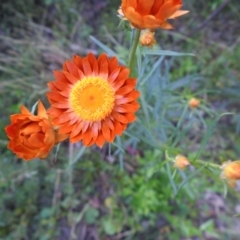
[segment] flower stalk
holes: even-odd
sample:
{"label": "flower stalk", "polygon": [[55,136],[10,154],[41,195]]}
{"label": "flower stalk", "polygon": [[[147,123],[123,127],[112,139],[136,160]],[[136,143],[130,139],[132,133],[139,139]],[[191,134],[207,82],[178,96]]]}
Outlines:
{"label": "flower stalk", "polygon": [[130,70],[130,77],[133,77],[134,73],[134,64],[136,53],[137,47],[138,45],[141,32],[141,30],[140,29],[136,29],[136,30],[133,43],[132,46],[129,58],[129,61],[128,66]]}

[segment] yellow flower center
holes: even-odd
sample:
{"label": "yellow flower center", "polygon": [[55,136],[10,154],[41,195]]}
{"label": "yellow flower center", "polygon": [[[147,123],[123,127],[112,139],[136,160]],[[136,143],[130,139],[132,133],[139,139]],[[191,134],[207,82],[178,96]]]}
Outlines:
{"label": "yellow flower center", "polygon": [[109,115],[112,111],[114,106],[115,98],[114,90],[112,88],[106,80],[100,77],[96,77],[90,76],[92,77],[86,77],[76,83],[73,88],[70,94],[70,102],[71,106],[74,111],[81,119],[89,121],[99,121],[103,119]]}

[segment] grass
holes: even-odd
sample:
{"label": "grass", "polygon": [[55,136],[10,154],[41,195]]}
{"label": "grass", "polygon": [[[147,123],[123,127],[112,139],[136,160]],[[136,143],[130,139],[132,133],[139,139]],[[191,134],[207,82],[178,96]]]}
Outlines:
{"label": "grass", "polygon": [[[239,107],[239,79],[238,58],[240,49],[238,32],[233,30],[238,28],[238,14],[239,6],[234,2],[230,2],[216,15],[199,28],[201,24],[218,9],[222,1],[202,1],[196,2],[186,1],[184,9],[190,9],[190,14],[175,21],[176,31],[157,31],[156,36],[160,49],[194,53],[195,57],[190,56],[172,57],[147,56],[143,61],[139,58],[140,73],[139,88],[142,92],[141,105],[137,123],[130,126],[129,130],[110,147],[85,149],[80,144],[70,145],[65,141],[61,146],[57,158],[52,154],[47,161],[37,161],[26,162],[16,159],[6,147],[7,139],[4,131],[0,132],[1,157],[0,168],[0,239],[8,240],[17,239],[132,239],[209,239],[240,239],[237,227],[239,220],[232,217],[236,212],[240,192],[228,188],[219,178],[220,170],[196,164],[184,172],[173,169],[171,162],[167,163],[166,152],[173,158],[178,153],[186,154],[191,161],[198,153],[203,161],[219,164],[229,159],[236,160],[240,156],[239,143],[240,122]],[[0,92],[2,100],[0,104],[1,117],[0,126],[2,130],[9,122],[9,115],[18,112],[21,103],[30,108],[40,98],[47,104],[44,94],[47,90],[46,83],[53,78],[51,70],[60,69],[63,62],[74,54],[85,55],[90,51],[97,55],[101,50],[97,43],[89,39],[90,34],[117,53],[123,62],[128,55],[129,37],[122,27],[117,27],[119,20],[114,15],[119,3],[118,1],[93,1],[83,6],[80,1],[47,1],[38,2],[29,0],[24,4],[20,1],[14,4],[10,1],[2,3],[0,10],[2,20],[0,24]],[[193,96],[202,99],[201,108],[191,112],[186,107],[188,100]],[[235,114],[223,116],[213,128],[209,127],[217,116],[227,111]],[[168,143],[174,143],[177,149],[171,150]],[[209,129],[211,134],[206,138]],[[157,67],[152,71],[154,63]]]}

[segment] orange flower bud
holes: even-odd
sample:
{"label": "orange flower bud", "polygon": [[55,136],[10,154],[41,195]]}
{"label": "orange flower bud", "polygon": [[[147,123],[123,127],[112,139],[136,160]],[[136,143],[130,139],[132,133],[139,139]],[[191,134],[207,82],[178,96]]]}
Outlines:
{"label": "orange flower bud", "polygon": [[8,148],[14,152],[19,158],[23,158],[25,160],[31,160],[38,157],[41,158],[45,158],[49,153],[55,144],[66,139],[67,135],[59,134],[55,131],[49,119],[43,104],[39,100],[38,105],[38,112],[37,116],[33,115],[25,106],[21,106],[21,113],[15,114],[10,116],[11,124],[6,127],[5,130],[10,141],[9,140]]}
{"label": "orange flower bud", "polygon": [[200,100],[199,100],[195,98],[191,98],[188,103],[189,103],[189,107],[192,109],[193,109],[197,107],[198,107],[199,103],[200,105]]}
{"label": "orange flower bud", "polygon": [[233,161],[224,162],[221,167],[222,171],[221,176],[222,179],[226,179],[229,185],[233,187],[235,186],[235,182],[240,179],[240,160],[238,160],[236,161],[231,162]]}
{"label": "orange flower bud", "polygon": [[155,46],[156,42],[156,41],[154,37],[155,33],[156,32],[154,32],[148,30],[144,31],[141,35],[140,40],[140,42],[142,46],[146,46],[150,48],[152,48],[154,44]]}
{"label": "orange flower bud", "polygon": [[175,159],[175,163],[174,165],[176,168],[184,170],[189,164],[190,166],[190,162],[189,161],[185,156],[181,155],[177,155]]}

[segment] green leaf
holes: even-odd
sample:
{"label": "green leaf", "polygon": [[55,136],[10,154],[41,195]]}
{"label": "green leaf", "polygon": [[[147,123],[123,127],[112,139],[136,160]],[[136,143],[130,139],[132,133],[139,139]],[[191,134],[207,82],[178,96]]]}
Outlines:
{"label": "green leaf", "polygon": [[171,185],[173,189],[174,194],[176,197],[177,192],[177,188],[175,184],[174,180],[171,173],[169,162],[166,162],[166,168],[168,177]]}
{"label": "green leaf", "polygon": [[89,224],[93,224],[95,223],[97,218],[99,215],[99,211],[97,209],[90,207],[90,209],[89,207],[85,213],[85,217],[84,215],[85,221]]}
{"label": "green leaf", "polygon": [[208,142],[212,135],[219,120],[222,116],[229,115],[233,114],[234,113],[224,113],[220,115],[211,123],[211,124],[208,129],[204,137],[199,150],[196,155],[193,161],[193,162],[198,159],[199,159],[200,156],[204,150]]}
{"label": "green leaf", "polygon": [[107,46],[98,40],[94,37],[93,36],[89,36],[89,37],[91,40],[92,41],[97,45],[108,54],[112,56],[117,56],[117,53],[115,52]]}
{"label": "green leaf", "polygon": [[116,229],[114,224],[112,220],[110,219],[108,219],[104,221],[103,224],[104,232],[105,230],[106,234],[110,235],[114,235],[116,233]]}
{"label": "green leaf", "polygon": [[202,171],[207,165],[208,164],[202,166],[191,174],[185,179],[181,183],[178,187],[175,195],[176,196],[183,186],[187,183],[194,177]]}
{"label": "green leaf", "polygon": [[154,50],[146,50],[143,52],[147,55],[152,55],[167,56],[175,56],[173,57],[180,56],[196,56],[192,53],[184,53],[172,51],[166,50],[156,50],[152,49]]}
{"label": "green leaf", "polygon": [[164,59],[164,57],[160,57],[151,68],[151,72],[150,70],[149,72],[143,79],[140,83],[140,86],[144,85],[145,83],[152,75],[158,68],[159,70],[159,67]]}
{"label": "green leaf", "polygon": [[144,136],[133,131],[128,130],[125,134],[143,141],[153,147],[162,151],[168,150],[169,151],[177,153],[179,151],[176,149],[172,148],[165,145],[161,145],[153,142],[148,138],[147,138]]}

